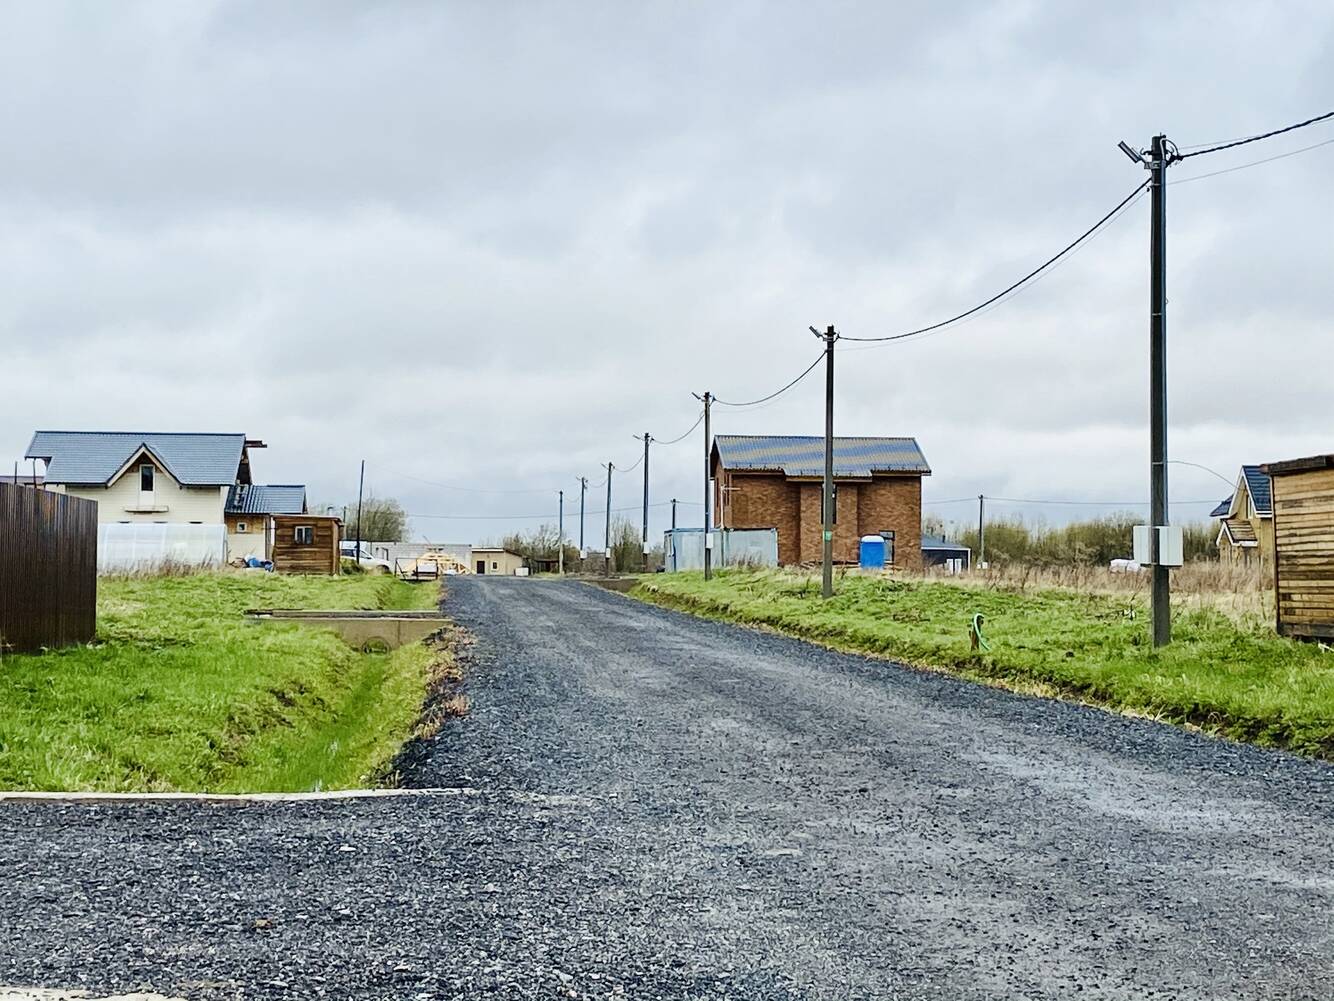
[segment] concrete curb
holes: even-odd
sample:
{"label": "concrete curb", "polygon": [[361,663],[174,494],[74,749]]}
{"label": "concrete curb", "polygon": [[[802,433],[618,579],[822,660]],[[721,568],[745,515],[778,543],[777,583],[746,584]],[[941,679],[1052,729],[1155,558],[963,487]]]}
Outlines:
{"label": "concrete curb", "polygon": [[58,804],[146,803],[169,802],[233,805],[308,802],[331,802],[403,797],[422,798],[443,798],[476,794],[478,790],[468,787],[445,787],[447,788],[342,790],[292,793],[242,793],[238,794],[171,792],[126,793],[114,792],[0,791],[0,803],[27,802]]}

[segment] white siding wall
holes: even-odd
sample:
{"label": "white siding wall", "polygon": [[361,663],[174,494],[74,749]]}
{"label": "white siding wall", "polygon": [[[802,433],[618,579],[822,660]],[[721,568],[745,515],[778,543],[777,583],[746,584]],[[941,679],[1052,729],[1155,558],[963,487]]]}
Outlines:
{"label": "white siding wall", "polygon": [[106,488],[80,486],[63,488],[64,493],[97,501],[99,523],[128,522],[150,523],[154,522],[223,524],[227,487],[196,487],[182,486],[160,467],[155,474],[154,504],[158,507],[166,507],[165,511],[138,513],[126,509],[140,506],[139,463],[135,462],[121,477]]}

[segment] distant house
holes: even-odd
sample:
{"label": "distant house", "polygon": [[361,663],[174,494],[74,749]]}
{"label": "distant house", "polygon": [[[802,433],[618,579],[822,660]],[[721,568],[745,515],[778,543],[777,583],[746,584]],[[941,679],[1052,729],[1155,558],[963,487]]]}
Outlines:
{"label": "distant house", "polygon": [[514,576],[516,571],[527,566],[524,557],[500,547],[473,547],[470,551],[470,560],[475,573],[481,575],[499,575]]}
{"label": "distant house", "polygon": [[235,484],[229,488],[224,511],[229,559],[253,557],[272,560],[274,544],[275,516],[304,514],[308,512],[305,485],[257,485]]}
{"label": "distant house", "polygon": [[1257,465],[1242,465],[1234,491],[1211,512],[1210,517],[1220,519],[1216,542],[1222,562],[1272,565],[1274,550],[1273,518],[1270,477]]}
{"label": "distant house", "polygon": [[43,477],[39,475],[18,473],[18,474],[5,473],[0,475],[0,483],[7,483],[22,486],[32,486],[41,487],[43,484]]}
{"label": "distant house", "polygon": [[[822,487],[824,467],[824,441],[823,437],[718,435],[714,441],[711,456],[716,526],[723,529],[777,529],[779,563],[784,564],[815,563],[822,558]],[[857,563],[860,537],[873,533],[887,539],[886,565],[913,570],[922,569],[921,530],[921,478],[932,473],[915,439],[906,437],[835,437],[833,451],[835,488],[833,554],[836,562]]]}
{"label": "distant house", "polygon": [[266,447],[264,442],[236,433],[37,431],[25,457],[45,463],[44,488],[96,501],[99,525],[99,565],[103,570],[146,566],[171,560],[216,565],[238,556],[272,557],[274,515],[301,514],[306,510],[305,487],[253,485],[250,461],[250,451]]}

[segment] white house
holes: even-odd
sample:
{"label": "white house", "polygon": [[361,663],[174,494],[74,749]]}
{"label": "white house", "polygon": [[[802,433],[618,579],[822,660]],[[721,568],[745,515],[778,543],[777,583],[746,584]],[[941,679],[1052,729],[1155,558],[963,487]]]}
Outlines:
{"label": "white house", "polygon": [[[202,433],[37,431],[25,457],[45,463],[45,488],[97,501],[99,525],[99,566],[102,570],[135,568],[170,561],[218,565],[235,555],[228,547],[229,500],[233,515],[245,513],[240,499],[250,490],[263,491],[251,485],[250,451],[266,445],[241,433]],[[300,510],[304,510],[304,488],[282,487],[284,499],[299,491]],[[258,555],[265,555],[265,530],[257,532]],[[265,523],[267,512],[256,511],[257,523]]]}

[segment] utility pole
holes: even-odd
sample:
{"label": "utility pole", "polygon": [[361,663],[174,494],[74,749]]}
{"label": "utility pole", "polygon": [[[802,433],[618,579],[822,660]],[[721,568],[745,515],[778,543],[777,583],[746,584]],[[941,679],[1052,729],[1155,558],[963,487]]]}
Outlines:
{"label": "utility pole", "polygon": [[648,532],[649,502],[649,444],[653,440],[646,430],[641,437],[644,445],[643,464],[643,500],[642,531],[643,571],[648,573],[648,556],[650,550]]}
{"label": "utility pole", "polygon": [[580,527],[579,538],[580,560],[586,559],[585,536],[584,528],[585,524],[585,498],[587,487],[587,478],[582,476],[579,479],[581,484],[580,499]]}
{"label": "utility pole", "polygon": [[1167,645],[1171,641],[1170,570],[1161,561],[1161,535],[1169,524],[1167,437],[1167,381],[1166,364],[1167,328],[1166,261],[1167,241],[1166,218],[1166,169],[1176,158],[1176,148],[1162,133],[1152,137],[1150,150],[1138,151],[1122,140],[1118,145],[1124,154],[1150,171],[1151,220],[1150,227],[1150,457],[1151,469],[1149,543],[1151,566],[1151,623],[1152,644],[1155,648]]}
{"label": "utility pole", "polygon": [[673,498],[671,500],[671,527],[672,531],[675,531],[677,524],[677,499]]}
{"label": "utility pole", "polygon": [[829,325],[823,334],[811,327],[812,332],[825,342],[826,366],[826,406],[824,472],[822,496],[822,597],[827,598],[833,597],[833,571],[834,497],[833,451],[834,429],[834,344],[838,337],[833,325]]}
{"label": "utility pole", "polygon": [[361,553],[362,545],[362,510],[364,487],[364,480],[365,462],[364,458],[361,462],[359,482],[356,535],[357,539],[356,552],[356,558],[358,565],[362,562],[362,557]]}
{"label": "utility pole", "polygon": [[978,553],[977,562],[978,566],[973,569],[980,570],[985,562],[985,535],[984,506],[984,495],[980,494],[978,496],[979,507],[978,514]]}
{"label": "utility pole", "polygon": [[612,572],[611,565],[610,521],[612,497],[612,479],[614,467],[613,463],[607,462],[607,488],[604,537],[604,575],[610,577]]}
{"label": "utility pole", "polygon": [[563,488],[559,491],[558,524],[558,573],[563,576],[564,572],[564,541],[563,518]]}
{"label": "utility pole", "polygon": [[704,407],[703,417],[704,439],[704,470],[703,557],[704,579],[711,580],[711,555],[710,508],[711,492],[710,488],[711,472],[711,404],[713,400],[712,394],[707,391],[702,395],[692,394],[702,402]]}
{"label": "utility pole", "polygon": [[1150,408],[1151,472],[1150,532],[1153,565],[1151,569],[1152,635],[1153,647],[1169,644],[1171,637],[1170,588],[1169,568],[1160,562],[1160,528],[1169,524],[1167,461],[1166,296],[1166,172],[1168,161],[1165,135],[1159,134],[1152,138],[1150,170],[1151,174],[1151,241]]}

